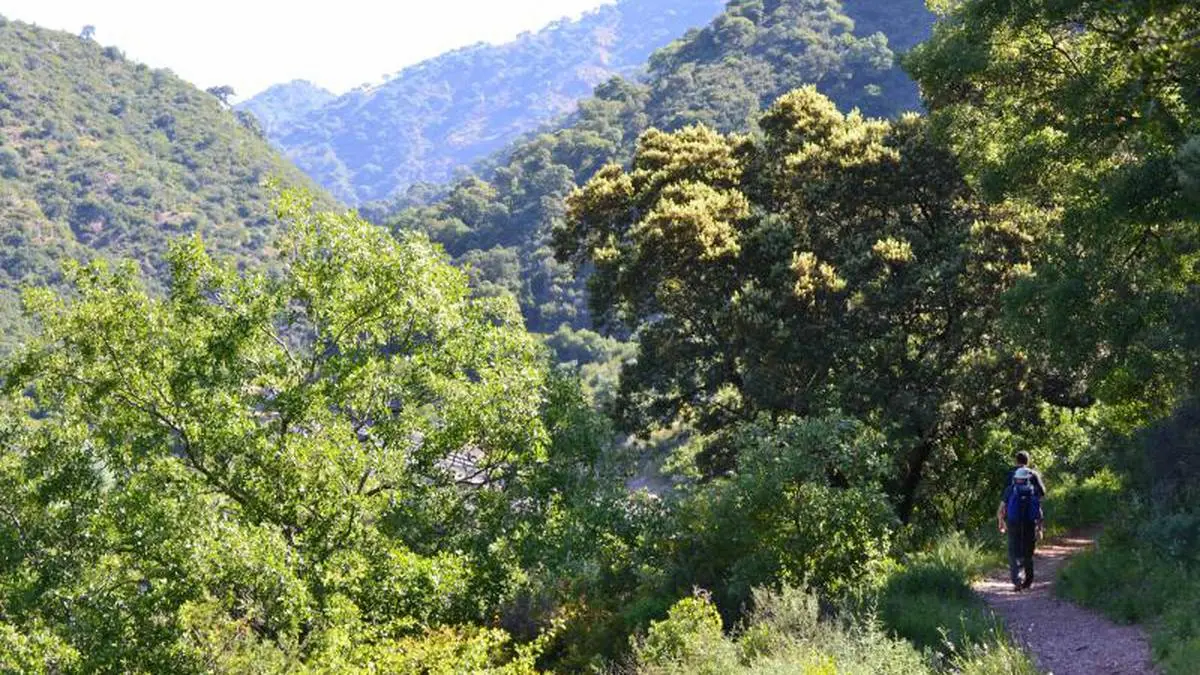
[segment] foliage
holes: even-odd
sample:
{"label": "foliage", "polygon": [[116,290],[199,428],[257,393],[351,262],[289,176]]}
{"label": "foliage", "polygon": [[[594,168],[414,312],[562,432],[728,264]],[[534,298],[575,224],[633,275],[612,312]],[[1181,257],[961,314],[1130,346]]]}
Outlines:
{"label": "foliage", "polygon": [[[719,13],[724,0],[625,0],[593,10],[577,20],[564,19],[503,45],[478,44],[454,51],[397,72],[377,86],[365,86],[333,99],[301,82],[267,91],[241,106],[260,115],[271,139],[301,168],[340,199],[351,204],[391,198],[415,183],[448,181],[458,168],[468,166],[575,109],[575,102],[611,76],[636,74],[654,49]],[[290,108],[297,99],[309,108],[305,113]]]}
{"label": "foliage", "polygon": [[[589,286],[595,316],[637,332],[639,358],[623,371],[617,411],[627,429],[643,431],[683,421],[707,432],[760,415],[807,415],[835,409],[878,424],[888,435],[894,472],[888,482],[902,520],[912,517],[921,494],[937,490],[922,480],[938,458],[970,447],[969,441],[998,418],[1016,426],[1032,414],[1037,381],[1024,355],[1007,343],[998,329],[1000,293],[1026,274],[1024,232],[991,224],[960,178],[954,160],[934,142],[922,120],[909,116],[893,123],[838,113],[832,102],[809,87],[784,96],[762,117],[762,139],[723,135],[697,125],[670,134],[652,130],[642,136],[631,171],[610,164],[570,198],[569,222],[554,234],[558,256],[594,270]],[[735,467],[738,454],[718,448],[707,459],[710,475]]]}
{"label": "foliage", "polygon": [[894,518],[882,490],[881,437],[861,425],[838,419],[786,419],[773,423],[766,420],[740,425],[711,442],[734,445],[743,459],[735,473],[700,485],[685,493],[677,510],[672,557],[687,585],[711,588],[730,614],[749,600],[752,587],[779,583],[808,586],[830,595],[845,592],[873,574],[888,553]]}
{"label": "foliage", "polygon": [[937,542],[931,550],[915,554],[901,567],[888,576],[879,593],[878,602],[879,619],[888,631],[911,642],[921,648],[929,648],[951,655],[972,650],[974,645],[1002,645],[1005,641],[992,639],[999,631],[1000,625],[970,588],[970,583],[998,565],[997,557],[985,553],[981,547],[968,541],[961,535],[953,535]]}
{"label": "foliage", "polygon": [[1181,406],[1172,417],[1139,433],[1133,450],[1145,458],[1145,468],[1123,466],[1120,480],[1105,470],[1083,484],[1083,500],[1096,502],[1094,510],[1103,516],[1105,527],[1098,549],[1075,558],[1060,574],[1057,590],[1068,598],[1100,610],[1118,621],[1150,625],[1155,658],[1169,674],[1193,671],[1200,638],[1200,623],[1196,619],[1200,603],[1200,517],[1194,497],[1197,487],[1195,464],[1196,405],[1191,401]]}
{"label": "foliage", "polygon": [[787,588],[777,594],[758,589],[754,594],[754,609],[749,615],[743,628],[731,637],[722,637],[720,617],[703,594],[682,600],[672,608],[667,619],[652,625],[646,638],[640,642],[636,651],[639,673],[840,673],[853,674],[922,673],[930,671],[918,653],[905,643],[888,639],[871,626],[847,625],[820,619],[817,598],[799,590]]}
{"label": "foliage", "polygon": [[236,92],[229,84],[207,88],[206,92],[218,99],[222,104],[228,106],[230,98],[236,95]]}
{"label": "foliage", "polygon": [[[592,665],[588,653],[619,660],[626,636],[664,618],[671,604],[698,588],[711,589],[711,599],[729,625],[734,624],[753,600],[752,588],[807,584],[827,595],[845,595],[880,572],[889,550],[894,517],[878,485],[878,435],[861,425],[838,419],[792,419],[743,425],[723,440],[744,446],[747,461],[740,472],[705,482],[664,486],[657,496],[635,491],[624,499],[624,506],[603,519],[608,530],[593,535],[604,539],[591,566],[600,574],[575,576],[575,603],[569,603],[563,634],[575,635],[567,645],[551,644],[549,654],[566,652],[561,667],[572,671]],[[695,439],[701,445],[713,439]]]}
{"label": "foliage", "polygon": [[636,643],[634,653],[642,672],[671,672],[716,675],[729,672],[737,666],[737,650],[724,637],[721,617],[712,603],[702,596],[682,599],[671,608],[666,619],[652,623],[644,640]]}
{"label": "foliage", "polygon": [[1080,481],[1059,481],[1054,484],[1053,498],[1045,502],[1045,511],[1047,520],[1053,527],[1068,530],[1072,530],[1103,523],[1116,511],[1124,509],[1127,496],[1120,478],[1109,469],[1105,469]]}
{"label": "foliage", "polygon": [[1196,409],[1194,401],[1182,404],[1171,418],[1137,432],[1118,453],[1106,458],[1109,465],[1083,481],[1055,488],[1054,499],[1047,502],[1050,517],[1067,525],[1102,523],[1105,529],[1097,550],[1078,556],[1060,573],[1057,592],[1077,602],[1100,610],[1119,622],[1144,623],[1151,629],[1154,656],[1167,673],[1187,673],[1194,669],[1196,650],[1200,642],[1200,625],[1195,618],[1200,607],[1200,515],[1196,509],[1195,443]]}
{"label": "foliage", "polygon": [[704,594],[682,600],[671,609],[667,619],[653,624],[636,649],[637,673],[740,673],[753,674],[784,673],[870,675],[895,673],[916,674],[934,672],[921,655],[908,644],[887,637],[869,623],[845,622],[821,616],[816,597],[795,588],[785,588],[779,592],[756,590],[753,597],[754,607],[741,627],[728,637],[721,635],[719,616]]}
{"label": "foliage", "polygon": [[1015,3],[987,0],[944,3],[945,12],[931,40],[915,50],[907,65],[922,87],[935,124],[962,161],[972,182],[1013,221],[1027,223],[1039,231],[1034,270],[1012,298],[1014,325],[1031,351],[1050,363],[1066,383],[1061,401],[1137,402],[1141,422],[1165,415],[1195,381],[1196,324],[1189,319],[1196,307],[1199,204],[1190,194],[1200,101],[1193,83],[1200,72],[1200,10],[1191,2],[1171,1]]}
{"label": "foliage", "polygon": [[120,257],[133,259],[160,282],[167,271],[166,253],[169,239],[193,233],[203,236],[211,249],[246,265],[259,264],[267,254],[275,229],[264,179],[275,176],[294,186],[309,182],[259,138],[247,131],[213,98],[167,72],[135,64],[89,40],[16,22],[1,22],[0,27],[0,334],[0,352],[14,348],[30,327],[19,319],[19,286],[24,283],[62,284],[61,262],[75,258]]}
{"label": "foliage", "polygon": [[991,644],[973,644],[958,652],[951,661],[953,672],[963,675],[1040,675],[1041,672],[1028,654],[1002,637],[997,636]]}
{"label": "foliage", "polygon": [[[352,216],[310,212],[312,198],[286,194],[277,205],[287,228],[277,274],[240,274],[209,256],[197,238],[182,241],[172,249],[170,292],[162,299],[146,293],[133,267],[96,263],[72,269],[73,293],[66,299],[48,288],[29,292],[27,302],[42,334],[5,367],[0,449],[0,614],[5,616],[3,650],[19,659],[49,658],[74,671],[201,671],[214,661],[234,670],[251,662],[289,671],[295,664],[404,671],[435,655],[451,668],[531,664],[536,651],[511,649],[505,633],[485,627],[526,582],[528,572],[576,550],[589,521],[574,504],[602,513],[600,454],[608,431],[588,413],[578,389],[547,374],[541,347],[522,328],[512,300],[471,297],[466,279],[427,239],[413,233],[399,239]],[[553,537],[555,519],[569,520],[562,537]]]}
{"label": "foliage", "polygon": [[585,329],[574,330],[563,324],[555,332],[544,337],[544,341],[551,350],[554,361],[574,371],[582,382],[586,392],[597,407],[607,410],[613,402],[613,395],[618,388],[621,365],[634,358],[636,350],[633,345]]}
{"label": "foliage", "polygon": [[[784,93],[804,85],[813,85],[848,109],[858,108],[871,115],[891,115],[920,107],[912,83],[893,67],[894,54],[888,47],[888,32],[894,24],[884,20],[875,25],[881,32],[856,31],[853,16],[836,1],[768,2],[761,0],[734,0],[714,22],[655,53],[650,61],[648,111],[655,125],[670,131],[698,122],[724,131],[742,131],[758,113]],[[892,10],[892,21],[920,20],[925,12]]]}

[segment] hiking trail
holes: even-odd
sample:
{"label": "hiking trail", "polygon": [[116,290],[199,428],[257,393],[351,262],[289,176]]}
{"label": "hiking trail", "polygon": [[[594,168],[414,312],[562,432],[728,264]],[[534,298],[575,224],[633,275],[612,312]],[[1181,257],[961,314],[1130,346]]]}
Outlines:
{"label": "hiking trail", "polygon": [[1096,533],[1075,533],[1039,545],[1035,561],[1035,581],[1031,589],[1018,593],[1013,590],[1007,568],[995,572],[972,586],[995,614],[1004,620],[1013,639],[1034,656],[1040,669],[1054,675],[1153,675],[1158,672],[1153,665],[1148,639],[1139,626],[1120,626],[1100,614],[1056,597],[1053,588],[1059,570],[1069,558],[1096,546]]}

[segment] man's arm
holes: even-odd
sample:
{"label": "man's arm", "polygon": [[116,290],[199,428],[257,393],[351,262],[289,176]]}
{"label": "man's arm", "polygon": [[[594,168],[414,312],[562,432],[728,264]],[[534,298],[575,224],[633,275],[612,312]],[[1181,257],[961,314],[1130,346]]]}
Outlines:
{"label": "man's arm", "polygon": [[1005,488],[997,512],[997,520],[999,529],[1002,533],[1006,531],[1007,504],[1011,489],[1011,485]]}
{"label": "man's arm", "polygon": [[1040,472],[1031,469],[1033,476],[1032,482],[1035,488],[1036,493],[1039,498],[1045,498],[1047,493],[1046,494],[1045,482]]}

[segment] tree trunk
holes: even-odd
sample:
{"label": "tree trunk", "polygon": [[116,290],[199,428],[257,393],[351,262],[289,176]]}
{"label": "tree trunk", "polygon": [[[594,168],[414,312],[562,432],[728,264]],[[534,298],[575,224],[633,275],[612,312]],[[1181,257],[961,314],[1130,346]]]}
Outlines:
{"label": "tree trunk", "polygon": [[924,468],[933,452],[934,444],[932,440],[924,440],[915,448],[910,455],[905,475],[900,486],[900,499],[897,509],[897,513],[902,523],[906,524],[910,522],[915,506],[916,496],[922,482]]}

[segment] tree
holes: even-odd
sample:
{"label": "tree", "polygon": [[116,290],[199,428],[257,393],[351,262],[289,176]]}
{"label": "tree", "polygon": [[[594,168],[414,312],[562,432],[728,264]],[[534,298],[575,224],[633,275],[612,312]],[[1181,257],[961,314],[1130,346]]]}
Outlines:
{"label": "tree", "polygon": [[211,87],[205,91],[217,98],[222,104],[228,106],[230,98],[236,95],[234,88],[228,85],[221,85],[223,86]]}
{"label": "tree", "polygon": [[[764,415],[818,415],[833,409],[877,424],[891,436],[896,469],[890,485],[902,519],[913,515],[931,462],[971,436],[996,415],[1023,410],[1031,382],[1024,356],[1007,343],[998,324],[1001,295],[1026,272],[1027,235],[1007,224],[994,224],[966,186],[951,155],[934,140],[925,121],[912,115],[892,123],[843,114],[811,87],[786,95],[763,116],[761,141],[690,126],[672,134],[651,130],[641,138],[631,172],[609,165],[571,197],[568,225],[555,234],[559,258],[595,268],[589,287],[594,314],[608,326],[624,324],[639,337],[639,358],[623,371],[617,411],[628,429],[644,431],[685,421],[707,434]],[[735,466],[737,455],[717,443],[707,459],[710,474]]]}
{"label": "tree", "polygon": [[1111,402],[1134,402],[1150,417],[1168,411],[1182,389],[1192,388],[1197,376],[1194,324],[1188,321],[1200,296],[1200,273],[1193,260],[1200,247],[1200,200],[1195,199],[1200,93],[1194,85],[1200,73],[1200,6],[1186,1],[1011,3],[970,0],[948,4],[932,39],[914,51],[907,65],[923,89],[936,128],[961,158],[970,182],[1006,217],[1038,232],[1034,270],[1013,295],[1014,320],[1030,353],[1042,356],[1083,392]]}
{"label": "tree", "polygon": [[244,110],[234,110],[235,117],[240,125],[261,139],[266,139],[266,134],[261,124],[256,116],[251,112]]}
{"label": "tree", "polygon": [[84,40],[94,40],[96,31],[96,28],[92,25],[85,25],[82,29],[80,34],[80,38]]}
{"label": "tree", "polygon": [[[539,344],[523,330],[511,299],[471,297],[464,275],[421,235],[392,236],[350,215],[312,214],[307,199],[287,194],[278,207],[289,227],[276,275],[239,274],[209,257],[198,240],[185,240],[173,248],[168,296],[148,295],[131,266],[90,265],[73,269],[74,295],[32,291],[27,300],[42,335],[0,372],[0,599],[5,621],[32,635],[48,625],[56,637],[43,640],[47,653],[82,670],[190,671],[234,656],[289,671],[298,660],[319,667],[421,652],[416,640],[426,628],[451,651],[478,639],[502,657],[506,638],[489,631],[447,628],[491,617],[514,590],[523,554],[538,555],[553,544],[541,538],[559,489],[590,476],[603,429],[590,425],[568,390],[548,379]],[[589,431],[583,438],[564,434],[558,421],[570,419]]]}

